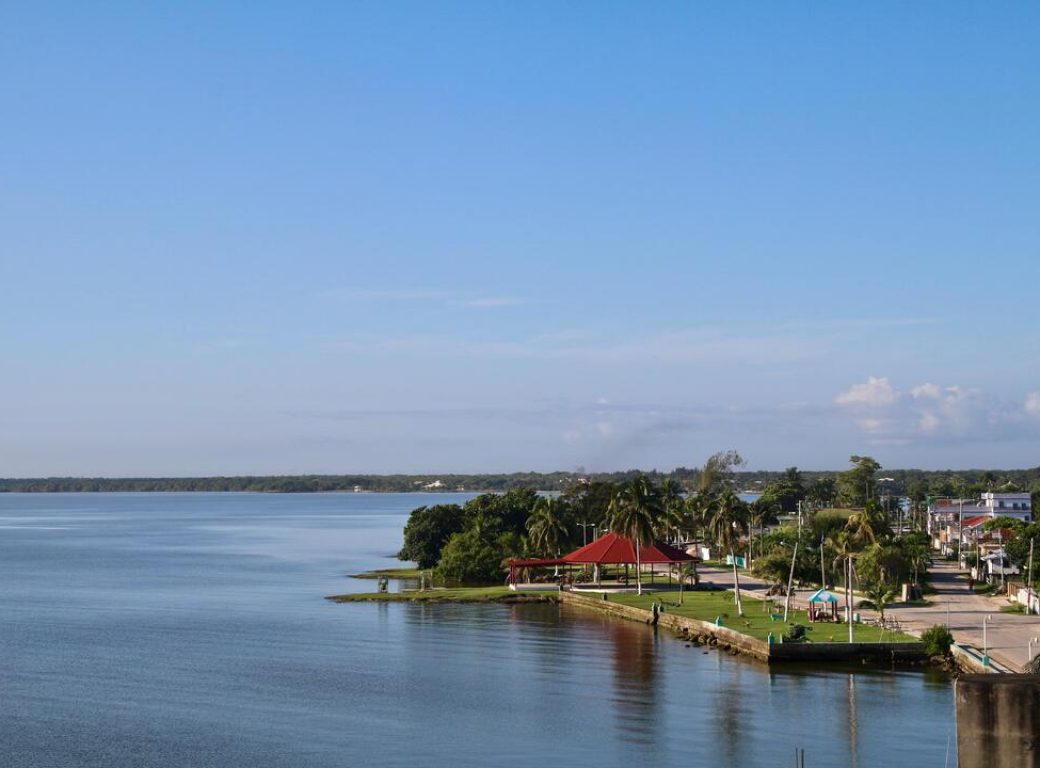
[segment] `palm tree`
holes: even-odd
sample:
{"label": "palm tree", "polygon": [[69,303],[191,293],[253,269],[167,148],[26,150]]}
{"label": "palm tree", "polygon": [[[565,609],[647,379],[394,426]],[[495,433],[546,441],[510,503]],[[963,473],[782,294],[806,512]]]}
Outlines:
{"label": "palm tree", "polygon": [[864,592],[868,600],[872,603],[879,614],[879,617],[883,625],[885,618],[884,612],[886,607],[895,597],[895,590],[881,580],[870,585]]}
{"label": "palm tree", "polygon": [[660,497],[656,490],[646,476],[640,475],[630,481],[623,483],[612,497],[608,509],[608,526],[611,531],[626,536],[635,543],[637,594],[642,594],[640,573],[641,569],[640,554],[640,545],[652,540],[654,523],[661,515],[662,507]]}
{"label": "palm tree", "polygon": [[685,582],[690,579],[693,587],[697,587],[698,577],[695,560],[690,562],[681,564],[678,567],[679,587],[679,603],[681,606],[684,602],[684,594]]}
{"label": "palm tree", "polygon": [[739,577],[734,550],[734,545],[739,539],[746,526],[747,506],[732,489],[726,488],[717,498],[714,506],[710,524],[718,541],[728,550],[733,568],[735,600],[739,617],[744,615],[740,594]]}
{"label": "palm tree", "polygon": [[[528,536],[531,545],[536,551],[554,557],[558,557],[562,546],[568,536],[568,531],[562,515],[563,511],[563,502],[558,498],[540,497],[535,504],[533,511],[527,522]],[[553,573],[558,575],[558,568]]]}
{"label": "palm tree", "polygon": [[846,527],[838,531],[829,541],[836,554],[833,565],[837,569],[840,563],[844,575],[846,598],[846,621],[848,622],[850,642],[852,641],[852,609],[851,586],[851,559],[857,548],[856,542]]}
{"label": "palm tree", "polygon": [[680,483],[672,478],[664,481],[660,489],[661,513],[655,525],[655,535],[659,538],[667,538],[669,533],[674,534],[676,541],[678,541],[681,528],[687,524],[687,517],[682,487]]}
{"label": "palm tree", "polygon": [[697,492],[689,496],[685,503],[688,517],[693,527],[694,540],[699,540],[699,536],[708,528],[714,502],[714,497],[707,493]]}

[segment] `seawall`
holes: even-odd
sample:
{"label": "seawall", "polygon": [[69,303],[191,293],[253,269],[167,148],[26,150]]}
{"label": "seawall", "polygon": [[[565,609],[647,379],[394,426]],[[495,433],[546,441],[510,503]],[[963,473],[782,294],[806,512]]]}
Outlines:
{"label": "seawall", "polygon": [[[713,623],[664,612],[657,615],[657,625],[670,629],[685,638],[701,638],[723,650],[757,659],[770,664],[814,662],[851,663],[920,663],[928,659],[922,643],[912,642],[887,643],[775,643],[771,645],[726,627],[717,626]],[[654,617],[650,611],[570,592],[560,592],[560,599],[565,604],[594,610],[628,620],[653,625]]]}

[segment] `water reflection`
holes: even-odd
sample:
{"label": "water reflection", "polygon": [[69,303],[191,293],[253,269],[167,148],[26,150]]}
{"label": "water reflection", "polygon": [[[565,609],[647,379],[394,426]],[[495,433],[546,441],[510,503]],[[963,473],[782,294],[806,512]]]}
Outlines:
{"label": "water reflection", "polygon": [[849,747],[850,768],[858,768],[859,764],[858,731],[858,721],[856,707],[856,695],[855,676],[851,674],[847,674],[847,715]]}
{"label": "water reflection", "polygon": [[612,621],[603,625],[605,640],[610,648],[613,672],[613,694],[611,698],[616,723],[620,733],[631,743],[642,746],[652,745],[657,738],[657,719],[654,705],[657,656],[655,649],[656,632],[642,625],[620,621]]}

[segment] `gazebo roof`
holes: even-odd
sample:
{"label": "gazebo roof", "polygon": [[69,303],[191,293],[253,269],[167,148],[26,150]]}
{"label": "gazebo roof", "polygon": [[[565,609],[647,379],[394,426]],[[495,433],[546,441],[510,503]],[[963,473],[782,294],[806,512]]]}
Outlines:
{"label": "gazebo roof", "polygon": [[[616,533],[610,532],[590,543],[562,557],[563,562],[577,564],[635,564],[637,560],[633,540]],[[639,563],[646,564],[678,563],[685,562],[698,562],[699,558],[688,554],[680,549],[665,543],[656,541],[639,546]]]}
{"label": "gazebo roof", "polygon": [[808,599],[809,602],[819,602],[836,603],[839,601],[837,596],[825,589],[820,589],[813,593]]}

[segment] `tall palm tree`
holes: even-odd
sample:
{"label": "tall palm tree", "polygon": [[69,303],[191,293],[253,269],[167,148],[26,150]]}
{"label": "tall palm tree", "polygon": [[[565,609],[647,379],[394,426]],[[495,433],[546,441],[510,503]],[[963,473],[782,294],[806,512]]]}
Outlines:
{"label": "tall palm tree", "polygon": [[[568,536],[568,532],[563,516],[563,502],[558,498],[540,497],[536,502],[531,515],[528,519],[527,524],[529,542],[535,551],[553,557],[558,557],[562,546]],[[559,573],[557,568],[553,573]]]}
{"label": "tall palm tree", "polygon": [[734,546],[745,529],[747,518],[747,506],[732,489],[726,488],[717,498],[714,505],[710,524],[715,534],[716,539],[729,553],[733,569],[735,600],[739,617],[744,615],[740,594],[739,575],[737,567]]}
{"label": "tall palm tree", "polygon": [[672,533],[678,542],[680,531],[687,523],[687,515],[682,485],[674,479],[668,479],[663,482],[660,488],[661,514],[655,524],[655,535],[659,538],[665,538]]}
{"label": "tall palm tree", "polygon": [[852,641],[852,609],[851,586],[851,560],[858,547],[855,540],[846,527],[838,531],[828,542],[836,553],[833,565],[836,569],[840,565],[844,575],[846,598],[846,618],[849,628],[849,640]]}
{"label": "tall palm tree", "polygon": [[877,519],[866,511],[850,515],[846,524],[831,540],[832,545],[837,552],[836,564],[841,561],[845,575],[846,587],[846,618],[849,626],[850,642],[852,638],[852,562],[856,553],[861,551],[868,545],[874,544],[878,541],[877,529],[879,525]]}
{"label": "tall palm tree", "polygon": [[612,497],[608,509],[608,526],[611,531],[626,536],[635,543],[637,594],[642,595],[640,551],[641,545],[652,540],[655,520],[660,517],[662,508],[660,496],[647,477],[642,475],[622,484]]}
{"label": "tall palm tree", "polygon": [[686,498],[687,515],[693,527],[694,538],[696,539],[708,529],[714,503],[714,497],[708,493],[697,492]]}

